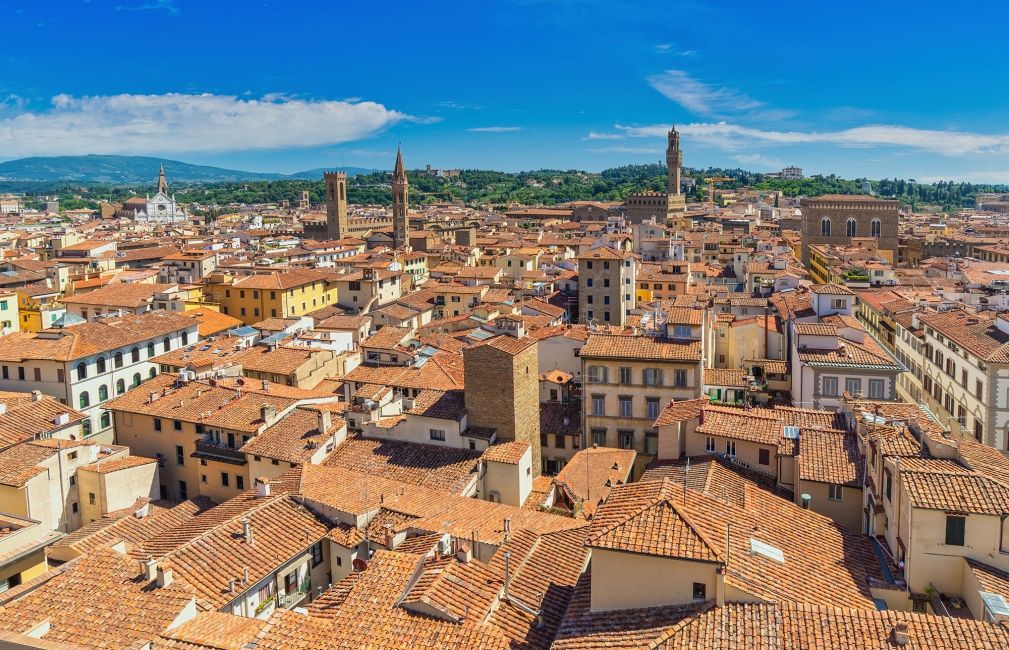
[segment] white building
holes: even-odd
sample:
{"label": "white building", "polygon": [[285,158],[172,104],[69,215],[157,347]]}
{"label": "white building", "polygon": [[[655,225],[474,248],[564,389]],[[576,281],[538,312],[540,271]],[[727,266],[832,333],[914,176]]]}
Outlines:
{"label": "white building", "polygon": [[796,166],[788,166],[783,169],[781,173],[782,180],[800,180],[804,178],[802,169]]}
{"label": "white building", "polygon": [[163,166],[160,167],[158,182],[158,192],[152,197],[148,195],[145,210],[135,213],[134,218],[137,222],[146,223],[169,223],[184,222],[188,220],[188,216],[182,207],[177,205],[174,195],[170,196]]}

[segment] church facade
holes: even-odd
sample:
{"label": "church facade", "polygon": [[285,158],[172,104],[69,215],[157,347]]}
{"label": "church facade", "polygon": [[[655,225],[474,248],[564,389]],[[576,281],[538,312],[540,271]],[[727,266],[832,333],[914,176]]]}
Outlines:
{"label": "church facade", "polygon": [[164,169],[162,164],[159,171],[157,192],[153,197],[149,196],[146,199],[146,206],[141,210],[134,213],[134,220],[141,223],[175,223],[188,221],[188,215],[181,206],[177,204],[174,195],[170,196]]}
{"label": "church facade", "polygon": [[809,267],[809,245],[827,244],[838,246],[850,245],[852,238],[871,237],[876,239],[880,255],[895,264],[897,259],[900,202],[896,200],[886,200],[868,195],[823,195],[818,197],[803,198],[800,203],[802,216],[801,226],[802,242],[802,262]]}

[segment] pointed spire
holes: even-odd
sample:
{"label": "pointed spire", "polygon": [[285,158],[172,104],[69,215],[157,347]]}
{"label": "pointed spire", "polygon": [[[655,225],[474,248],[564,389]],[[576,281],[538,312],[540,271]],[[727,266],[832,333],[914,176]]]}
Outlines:
{"label": "pointed spire", "polygon": [[405,178],[406,174],[402,157],[401,148],[397,146],[397,155],[393,173],[393,179],[400,179]]}
{"label": "pointed spire", "polygon": [[168,186],[164,170],[163,163],[161,163],[159,167],[158,184],[158,192],[160,192],[167,196],[168,192]]}

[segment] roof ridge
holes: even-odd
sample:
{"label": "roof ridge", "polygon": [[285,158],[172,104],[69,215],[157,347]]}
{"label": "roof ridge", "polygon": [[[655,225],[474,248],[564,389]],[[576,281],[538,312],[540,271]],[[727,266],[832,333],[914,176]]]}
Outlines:
{"label": "roof ridge", "polygon": [[[707,534],[700,529],[694,522],[691,516],[688,515],[685,510],[676,505],[675,499],[671,499],[667,496],[663,500],[684,522],[690,529],[704,544],[713,555],[720,560],[723,559],[723,552],[709,540]],[[688,489],[685,484],[682,487],[684,495],[684,500]],[[663,480],[672,483],[670,479],[666,478]]]}
{"label": "roof ridge", "polygon": [[[222,526],[230,524],[247,516],[251,513],[260,511],[267,506],[278,502],[284,497],[290,496],[286,493],[266,497],[263,503],[257,504],[250,508],[242,510],[230,516],[225,519],[215,523],[204,530],[198,535],[177,546],[170,551],[160,555],[162,559],[167,558],[192,545],[196,542],[202,540],[212,533],[217,531]],[[250,495],[254,492],[250,490],[245,493]],[[212,512],[212,508],[206,512]]]}

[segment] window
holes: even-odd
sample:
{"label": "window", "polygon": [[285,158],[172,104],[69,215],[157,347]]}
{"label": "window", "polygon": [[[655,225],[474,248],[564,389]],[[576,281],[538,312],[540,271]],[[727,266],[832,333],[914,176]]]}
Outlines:
{"label": "window", "polygon": [[984,398],[982,396],[983,392],[983,384],[981,380],[976,380],[975,393],[975,397],[980,400]]}
{"label": "window", "polygon": [[592,395],[591,399],[592,407],[592,415],[597,416],[601,416],[605,415],[605,395]]}
{"label": "window", "polygon": [[229,477],[228,473],[222,471],[221,476],[221,485],[224,487],[229,487]]}
{"label": "window", "polygon": [[96,497],[95,493],[91,492],[89,492],[89,505],[95,505],[96,503]]}
{"label": "window", "polygon": [[622,367],[619,369],[620,375],[620,383],[626,385],[632,383],[632,369],[627,367]]}
{"label": "window", "polygon": [[155,356],[155,346],[153,342],[149,342],[147,345],[147,354],[148,358]]}
{"label": "window", "polygon": [[886,499],[889,501],[892,499],[892,476],[888,470],[884,470],[884,490]]}
{"label": "window", "polygon": [[131,350],[131,362],[136,363],[140,361],[140,351],[138,347],[134,346]]}
{"label": "window", "polygon": [[561,435],[555,435],[555,448],[560,449],[566,449],[566,440],[565,436]]}
{"label": "window", "polygon": [[767,449],[759,449],[758,456],[758,461],[760,465],[769,465],[769,457],[770,451]]}
{"label": "window", "polygon": [[431,440],[440,441],[445,441],[445,431],[440,429],[429,429],[429,435]]}
{"label": "window", "polygon": [[[80,380],[86,379],[87,375],[87,367],[85,363],[81,362],[76,365],[77,379]],[[23,379],[23,377],[20,378]]]}
{"label": "window", "polygon": [[715,439],[710,436],[705,436],[705,451],[711,453],[715,453]]}
{"label": "window", "polygon": [[154,418],[153,421],[153,425],[154,431],[158,432],[162,431],[162,422],[160,418]]}
{"label": "window", "polygon": [[41,368],[37,367],[33,369],[33,373],[34,381],[39,382],[41,382],[42,379],[41,374]]}
{"label": "window", "polygon": [[684,369],[676,369],[674,375],[674,383],[675,387],[679,388],[683,388],[687,386],[687,371]]}
{"label": "window", "polygon": [[830,501],[843,502],[843,486],[836,484],[828,484],[828,498]]}
{"label": "window", "polygon": [[645,384],[651,386],[662,386],[662,370],[657,368],[645,368],[644,375]]}
{"label": "window", "polygon": [[314,543],[311,549],[311,553],[312,557],[311,561],[311,565],[313,568],[319,566],[323,561],[323,545],[322,541]]}
{"label": "window", "polygon": [[79,399],[79,407],[83,409],[83,408],[87,408],[90,404],[90,397],[88,392],[85,391],[80,394]]}
{"label": "window", "polygon": [[726,440],[726,452],[725,452],[727,456],[734,457],[736,453],[736,446],[734,440]]}
{"label": "window", "polygon": [[648,418],[653,420],[658,418],[660,410],[660,402],[658,398],[646,398],[647,416]]}
{"label": "window", "polygon": [[983,427],[982,423],[979,419],[975,419],[974,426],[974,435],[977,441],[981,442],[983,433]]}
{"label": "window", "polygon": [[619,431],[618,434],[618,444],[621,449],[633,449],[633,432],[625,431]]}
{"label": "window", "polygon": [[0,372],[2,372],[2,378],[5,379],[9,379],[9,371],[8,366],[5,365],[0,368]]}
{"label": "window", "polygon": [[77,514],[79,509],[78,502],[73,502],[72,505],[72,513]]}
{"label": "window", "polygon": [[588,371],[588,379],[589,383],[606,383],[608,376],[608,368],[601,366],[589,366]]}
{"label": "window", "polygon": [[823,391],[823,395],[828,396],[837,396],[838,392],[838,379],[835,377],[824,377],[822,383]]}
{"label": "window", "polygon": [[165,352],[166,352],[170,351],[171,347],[171,342],[169,337],[165,337],[163,340],[163,348]]}
{"label": "window", "polygon": [[90,418],[85,418],[82,422],[82,436],[86,437],[90,436],[92,427]]}
{"label": "window", "polygon": [[176,448],[176,460],[178,465],[184,465],[184,450],[182,446],[176,445],[175,450]]}
{"label": "window", "polygon": [[100,402],[104,401],[108,399],[108,388],[104,385],[100,385],[98,391],[98,398]]}
{"label": "window", "polygon": [[851,377],[845,379],[845,389],[851,396],[860,396],[862,388],[862,382],[861,378],[849,378]]}
{"label": "window", "polygon": [[632,416],[632,398],[628,396],[619,396],[618,399],[620,417],[628,418]]}
{"label": "window", "polygon": [[239,490],[244,490],[244,477],[237,473],[235,477],[236,488]]}
{"label": "window", "polygon": [[186,482],[180,479],[179,484],[179,492],[180,500],[188,500],[188,492]]}
{"label": "window", "polygon": [[881,237],[881,222],[878,218],[871,221],[871,236],[876,237]]}
{"label": "window", "polygon": [[116,385],[116,394],[119,395],[125,393],[125,383],[123,379],[118,379]]}
{"label": "window", "polygon": [[869,379],[869,399],[884,399],[884,393],[885,381],[882,379]]}
{"label": "window", "polygon": [[848,238],[852,238],[856,236],[856,220],[853,218],[849,218],[846,223],[846,235]]}
{"label": "window", "polygon": [[156,377],[157,373],[157,368],[153,367],[152,366],[149,370],[148,376],[152,379]]}
{"label": "window", "polygon": [[946,533],[945,544],[950,545],[963,546],[965,542],[965,517],[956,515],[946,515]]}
{"label": "window", "polygon": [[692,331],[690,325],[674,325],[674,338],[692,338]]}
{"label": "window", "polygon": [[25,380],[25,369],[23,366],[19,366],[18,369],[18,378],[21,382]]}
{"label": "window", "polygon": [[107,429],[111,424],[111,416],[108,411],[104,411],[100,417],[100,425],[102,429]]}
{"label": "window", "polygon": [[821,236],[825,237],[829,237],[831,234],[831,220],[825,216],[821,221],[820,228]]}
{"label": "window", "polygon": [[702,601],[706,600],[706,585],[703,583],[694,582],[692,586],[692,597],[694,600],[698,600]]}
{"label": "window", "polygon": [[592,439],[592,444],[596,445],[600,447],[606,446],[606,442],[607,432],[605,429],[593,429],[591,433]]}
{"label": "window", "polygon": [[142,380],[140,373],[134,373],[131,384],[131,388],[134,388],[140,385]]}

